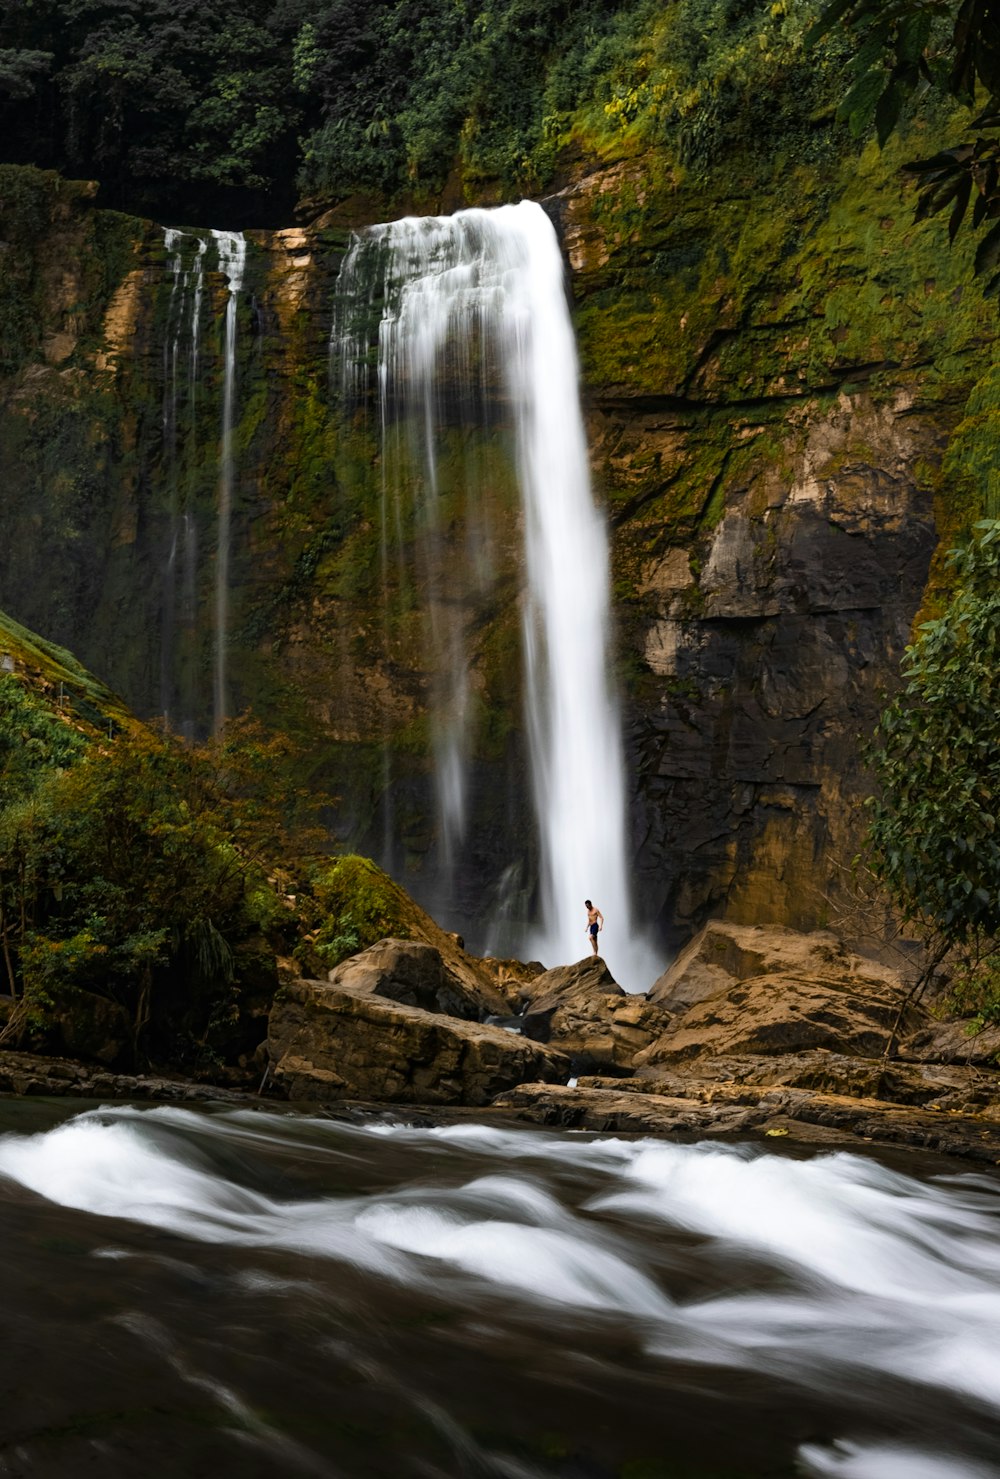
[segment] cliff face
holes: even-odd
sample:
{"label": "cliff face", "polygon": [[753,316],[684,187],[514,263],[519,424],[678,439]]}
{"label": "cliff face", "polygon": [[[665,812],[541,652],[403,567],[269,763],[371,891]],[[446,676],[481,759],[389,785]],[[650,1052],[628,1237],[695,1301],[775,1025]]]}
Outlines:
{"label": "cliff face", "polygon": [[[765,190],[737,168],[685,183],[663,154],[589,158],[545,204],[564,241],[576,310],[596,485],[612,520],[615,605],[642,913],[678,940],[709,914],[807,927],[819,923],[858,842],[865,782],[859,754],[923,599],[933,552],[985,505],[996,394],[989,372],[994,330],[960,250],[949,252],[937,222],[914,228],[891,151],[787,166]],[[384,858],[425,904],[453,909],[447,921],[483,946],[483,918],[502,905],[516,912],[532,877],[533,838],[519,706],[518,515],[502,427],[484,434],[458,416],[450,427],[433,573],[424,582],[386,574],[380,463],[371,407],[338,408],[327,364],[334,284],[349,225],[379,212],[358,202],[304,230],[252,234],[238,311],[228,663],[231,710],[249,706],[308,745],[314,775],[343,798],[334,826],[342,839]],[[211,720],[220,423],[227,286],[214,259],[205,258],[202,338],[190,342],[194,257],[171,258],[159,226],[93,211],[83,190],[26,172],[39,196],[31,217],[0,187],[0,235],[17,253],[27,314],[0,391],[5,539],[0,554],[0,607],[77,652],[139,711],[202,732]],[[461,626],[473,652],[469,838],[459,856],[444,859],[431,778],[434,738],[427,720],[435,660],[426,643],[436,605]],[[471,578],[464,489],[470,457],[488,494],[474,517],[489,530],[489,578]],[[415,546],[417,516],[408,504],[400,514],[399,549]]]}
{"label": "cliff face", "polygon": [[676,939],[709,914],[806,926],[827,919],[863,833],[866,780],[861,755],[923,600],[934,550],[949,544],[991,500],[987,460],[994,328],[961,249],[949,250],[937,224],[915,226],[898,165],[927,141],[911,138],[880,155],[874,146],[821,172],[789,162],[764,189],[736,170],[705,183],[676,183],[657,156],[621,160],[570,185],[560,199],[560,218],[572,267],[596,467],[614,520],[619,621],[630,662],[629,743],[633,757],[635,838],[644,897]]}

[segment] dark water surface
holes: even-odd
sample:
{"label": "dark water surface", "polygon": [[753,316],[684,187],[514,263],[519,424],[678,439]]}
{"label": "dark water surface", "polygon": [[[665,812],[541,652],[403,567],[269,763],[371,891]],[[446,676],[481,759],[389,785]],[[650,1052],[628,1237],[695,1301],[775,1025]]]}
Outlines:
{"label": "dark water surface", "polygon": [[118,1108],[85,1111],[10,1100],[0,1104],[0,1217],[3,1233],[0,1476],[345,1476],[628,1479],[1000,1479],[1000,1183],[992,1177],[923,1168],[919,1177],[849,1153],[781,1157],[754,1147],[586,1137],[467,1124],[432,1130],[375,1122],[359,1125],[267,1113]]}

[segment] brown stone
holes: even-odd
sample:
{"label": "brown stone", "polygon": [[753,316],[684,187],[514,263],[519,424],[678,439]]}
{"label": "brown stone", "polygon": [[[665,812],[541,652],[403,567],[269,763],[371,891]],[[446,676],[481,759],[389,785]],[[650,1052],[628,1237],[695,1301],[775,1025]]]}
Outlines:
{"label": "brown stone", "polygon": [[[669,1027],[651,1047],[636,1055],[637,1068],[727,1056],[790,1054],[811,1049],[827,1049],[850,1056],[877,1057],[884,1052],[906,994],[904,982],[892,969],[848,952],[835,937],[824,932],[802,935],[786,929],[712,923],[706,927],[651,990],[650,1000],[677,1011]],[[912,1031],[927,1022],[926,1012],[911,1004],[902,1009],[901,1030]]]}
{"label": "brown stone", "polygon": [[834,934],[824,931],[802,933],[778,926],[745,926],[714,920],[705,926],[650,989],[649,999],[675,1013],[728,990],[734,984],[767,975],[790,975],[814,981],[829,981],[841,987],[851,981],[861,989],[895,993],[901,988],[901,977],[890,968],[850,952]]}
{"label": "brown stone", "polygon": [[270,1017],[268,1045],[275,1084],[297,1100],[366,1099],[392,1103],[485,1105],[504,1090],[526,1081],[562,1082],[569,1074],[569,1061],[561,1054],[497,1027],[465,1021],[383,999],[366,989],[299,979],[279,993]]}
{"label": "brown stone", "polygon": [[1000,1156],[1000,1122],[979,1114],[951,1115],[934,1106],[914,1108],[789,1088],[740,1088],[717,1086],[713,1098],[637,1092],[632,1084],[598,1083],[575,1087],[529,1083],[501,1095],[494,1107],[513,1110],[521,1117],[541,1124],[601,1132],[636,1133],[666,1136],[745,1135],[776,1135],[840,1146],[848,1136],[885,1145],[907,1145],[994,1164]]}
{"label": "brown stone", "polygon": [[592,955],[570,966],[560,967],[540,974],[522,988],[522,999],[527,999],[527,1008],[520,1024],[523,1035],[535,1041],[550,1043],[572,1056],[574,1068],[602,1067],[623,1069],[630,1067],[636,1054],[656,1040],[669,1024],[669,1014],[642,996],[627,995],[615,981],[601,957]]}
{"label": "brown stone", "polygon": [[1000,1027],[994,1026],[979,1029],[974,1019],[960,1019],[922,1027],[901,1043],[898,1052],[899,1059],[905,1061],[947,1064],[963,1064],[995,1069],[1000,1059]]}
{"label": "brown stone", "polygon": [[491,1015],[506,1015],[509,1010],[507,998],[485,977],[466,970],[461,977],[454,967],[445,963],[439,950],[427,943],[413,940],[385,939],[343,962],[328,974],[331,985],[369,993],[406,1005],[467,1020],[480,1021]]}

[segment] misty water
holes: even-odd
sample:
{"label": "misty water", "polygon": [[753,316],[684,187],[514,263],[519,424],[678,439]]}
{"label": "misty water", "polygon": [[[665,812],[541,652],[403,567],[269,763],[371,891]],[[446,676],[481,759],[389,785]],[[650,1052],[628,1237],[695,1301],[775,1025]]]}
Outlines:
{"label": "misty water", "polygon": [[[646,990],[662,969],[662,959],[634,923],[627,827],[627,792],[619,700],[612,674],[609,544],[605,516],[593,497],[579,384],[579,369],[560,242],[546,211],[532,201],[460,212],[448,217],[408,217],[355,234],[337,280],[330,347],[332,378],[349,408],[377,386],[383,484],[380,512],[383,581],[395,563],[409,559],[427,611],[424,650],[432,671],[429,694],[442,851],[454,867],[467,827],[466,772],[474,746],[471,635],[489,608],[500,536],[485,514],[496,472],[470,458],[463,469],[464,561],[476,575],[478,602],[465,611],[455,596],[454,556],[447,557],[446,525],[455,511],[442,508],[439,463],[442,435],[458,414],[483,431],[495,422],[510,423],[512,467],[519,492],[520,597],[524,675],[523,713],[516,717],[526,730],[539,849],[535,915],[502,943],[509,953],[553,962],[577,958],[584,935],[583,899],[592,896],[614,926],[605,945],[610,968],[627,990]],[[416,498],[415,532],[403,536],[403,501]],[[391,825],[382,859],[393,872],[394,830]],[[407,470],[419,469],[415,495]],[[448,894],[437,905],[447,920]],[[377,350],[369,342],[377,321]]]}
{"label": "misty water", "polygon": [[179,1108],[84,1110],[11,1100],[0,1110],[0,1205],[4,1226],[4,1389],[0,1473],[8,1475],[127,1475],[558,1476],[575,1479],[750,1479],[795,1475],[837,1479],[986,1479],[1000,1474],[1000,1181],[933,1162],[882,1163],[856,1154],[778,1155],[763,1147],[578,1136],[467,1122],[436,1128],[375,1119],[357,1123],[246,1111],[195,1113]]}

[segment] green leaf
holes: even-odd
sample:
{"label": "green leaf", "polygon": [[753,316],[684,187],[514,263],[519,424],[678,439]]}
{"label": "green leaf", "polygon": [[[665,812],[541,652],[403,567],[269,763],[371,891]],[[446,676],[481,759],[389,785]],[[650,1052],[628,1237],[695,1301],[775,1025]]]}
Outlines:
{"label": "green leaf", "polygon": [[841,120],[848,120],[853,134],[858,135],[865,128],[884,89],[885,77],[885,69],[877,69],[864,74],[853,86],[838,108],[836,117]]}
{"label": "green leaf", "polygon": [[1000,264],[1000,221],[993,225],[980,242],[976,254],[974,266],[974,271],[977,276],[996,270]]}
{"label": "green leaf", "polygon": [[966,211],[969,201],[973,183],[971,175],[967,175],[962,181],[956,194],[954,207],[949,222],[948,229],[949,241],[953,243]]}
{"label": "green leaf", "polygon": [[892,133],[898,121],[905,93],[897,81],[891,81],[877,102],[875,110],[875,122],[879,146],[883,147]]}
{"label": "green leaf", "polygon": [[898,54],[901,60],[915,64],[922,56],[930,37],[932,18],[928,11],[922,10],[904,17],[899,26],[898,35]]}

